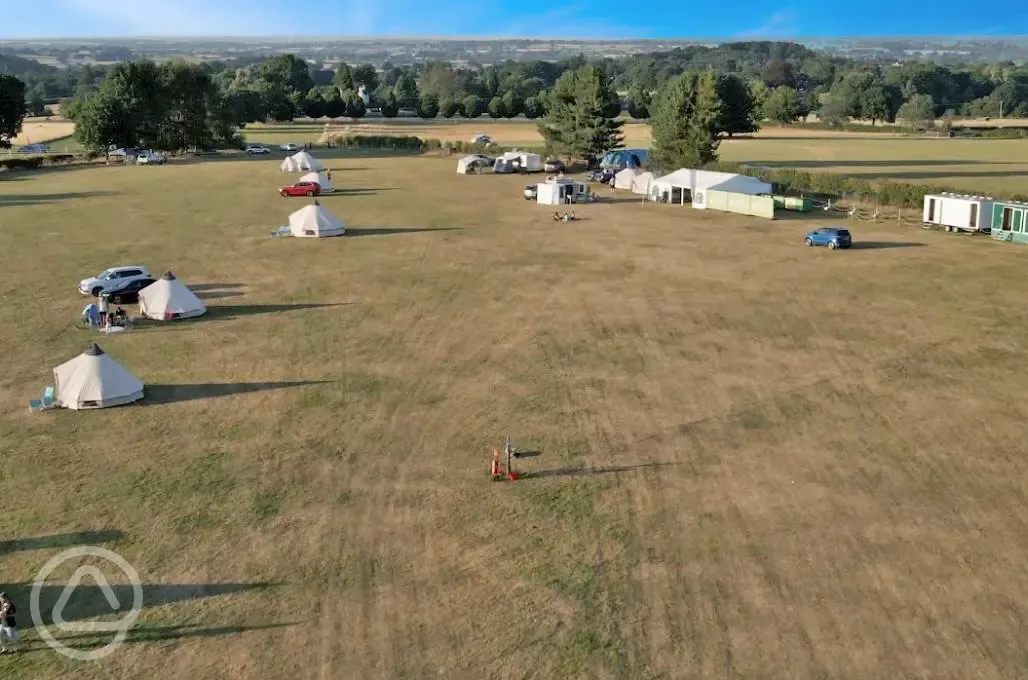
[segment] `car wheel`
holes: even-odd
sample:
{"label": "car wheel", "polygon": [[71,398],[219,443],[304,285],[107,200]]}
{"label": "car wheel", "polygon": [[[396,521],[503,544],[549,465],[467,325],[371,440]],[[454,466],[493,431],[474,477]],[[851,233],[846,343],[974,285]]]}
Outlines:
{"label": "car wheel", "polygon": [[283,191],[280,191],[280,195],[283,197],[288,197],[289,193],[285,190],[281,190]]}
{"label": "car wheel", "polygon": [[831,241],[828,245],[830,249],[834,250],[835,249],[837,248],[837,244],[835,241]]}
{"label": "car wheel", "polygon": [[99,296],[103,289],[100,287],[94,287],[91,292],[92,296],[95,297]]}
{"label": "car wheel", "polygon": [[308,197],[312,197],[314,196],[314,192],[312,191],[308,191],[304,194]]}
{"label": "car wheel", "polygon": [[805,239],[805,245],[809,247],[811,247],[813,246],[813,242],[811,238],[809,238],[809,237]]}

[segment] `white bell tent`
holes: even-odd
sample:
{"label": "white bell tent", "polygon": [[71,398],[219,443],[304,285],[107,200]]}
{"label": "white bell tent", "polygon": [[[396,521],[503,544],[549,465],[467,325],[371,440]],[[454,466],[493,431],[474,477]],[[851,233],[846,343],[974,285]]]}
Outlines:
{"label": "white bell tent", "polygon": [[633,188],[636,177],[643,172],[633,168],[628,167],[617,172],[614,177],[614,188],[619,189],[626,189],[630,190]]}
{"label": "white bell tent", "polygon": [[55,406],[76,410],[106,408],[134,402],[143,398],[143,383],[108,355],[98,345],[93,344],[77,357],[53,369]]}
{"label": "white bell tent", "polygon": [[319,171],[324,169],[324,165],[315,157],[306,151],[300,151],[295,154],[285,159],[279,169],[284,172],[298,172]]}
{"label": "white bell tent", "polygon": [[195,317],[205,314],[207,310],[203,302],[170,272],[166,272],[164,276],[139,292],[139,301],[140,313],[147,318],[157,320],[169,320]]}
{"label": "white bell tent", "polygon": [[299,179],[300,182],[315,182],[319,184],[321,194],[322,193],[330,193],[336,190],[334,187],[326,172],[310,172],[301,176]]}
{"label": "white bell tent", "polygon": [[291,236],[313,238],[339,236],[345,234],[345,228],[342,222],[316,201],[312,204],[304,207],[289,216],[289,224]]}

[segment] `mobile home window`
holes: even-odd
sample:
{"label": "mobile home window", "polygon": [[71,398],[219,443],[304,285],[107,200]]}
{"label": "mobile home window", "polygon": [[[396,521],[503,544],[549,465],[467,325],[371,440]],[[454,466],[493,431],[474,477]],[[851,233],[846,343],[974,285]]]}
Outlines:
{"label": "mobile home window", "polygon": [[935,220],[935,204],[936,203],[935,199],[929,199],[929,208],[928,219],[930,222]]}
{"label": "mobile home window", "polygon": [[978,204],[972,202],[971,206],[970,221],[969,226],[972,228],[978,228]]}
{"label": "mobile home window", "polygon": [[1023,211],[1016,211],[1012,230],[1016,233],[1022,232],[1022,227],[1026,225],[1024,225],[1024,215]]}
{"label": "mobile home window", "polygon": [[1008,207],[1003,209],[1001,225],[1001,229],[1004,231],[1011,231],[1012,224],[1013,218],[1013,209]]}

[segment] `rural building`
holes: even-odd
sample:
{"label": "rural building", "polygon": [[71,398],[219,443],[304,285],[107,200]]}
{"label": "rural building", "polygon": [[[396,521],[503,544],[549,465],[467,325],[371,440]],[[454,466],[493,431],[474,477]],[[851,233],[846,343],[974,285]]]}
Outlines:
{"label": "rural building", "polygon": [[562,178],[548,180],[537,185],[537,203],[547,205],[561,205],[579,201],[581,197],[588,194],[588,189],[585,183],[575,180]]}
{"label": "rural building", "polygon": [[994,199],[987,197],[949,193],[925,195],[923,209],[923,224],[943,226],[946,231],[987,231],[992,227]]}
{"label": "rural building", "polygon": [[1012,201],[997,201],[993,203],[992,222],[992,237],[997,240],[1017,243],[1028,244],[1028,203]]}

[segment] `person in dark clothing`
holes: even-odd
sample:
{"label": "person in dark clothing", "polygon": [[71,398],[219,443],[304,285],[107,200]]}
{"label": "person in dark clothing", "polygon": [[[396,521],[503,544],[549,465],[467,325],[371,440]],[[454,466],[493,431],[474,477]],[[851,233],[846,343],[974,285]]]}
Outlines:
{"label": "person in dark clothing", "polygon": [[0,654],[14,653],[14,646],[17,642],[16,608],[10,599],[7,593],[0,593]]}

